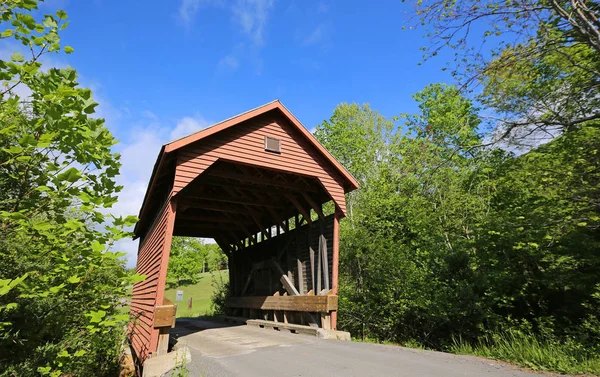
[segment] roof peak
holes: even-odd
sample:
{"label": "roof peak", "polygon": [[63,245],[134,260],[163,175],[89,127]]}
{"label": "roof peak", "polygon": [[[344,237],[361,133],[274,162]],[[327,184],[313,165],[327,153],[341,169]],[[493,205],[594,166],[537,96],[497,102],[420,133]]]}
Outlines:
{"label": "roof peak", "polygon": [[274,100],[269,102],[238,114],[230,117],[206,127],[202,129],[181,137],[168,142],[163,145],[166,147],[169,145],[177,142],[184,139],[191,137],[196,134],[200,133],[211,128],[245,115],[249,113],[258,111],[267,106],[272,105],[276,103],[280,105],[284,108],[285,107],[278,98]]}

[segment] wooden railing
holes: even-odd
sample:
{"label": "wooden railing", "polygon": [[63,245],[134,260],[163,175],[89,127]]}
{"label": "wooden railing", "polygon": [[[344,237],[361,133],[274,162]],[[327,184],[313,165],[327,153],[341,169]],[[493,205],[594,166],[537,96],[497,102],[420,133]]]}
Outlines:
{"label": "wooden railing", "polygon": [[[278,294],[271,296],[261,296],[233,297],[226,299],[226,307],[243,311],[243,316],[247,318],[259,318],[267,320],[272,320],[276,322],[303,324],[314,324],[325,329],[331,329],[331,312],[337,311],[338,305],[338,296],[330,294],[320,295],[313,295],[281,296]],[[313,313],[319,315],[320,321],[313,317]]]}

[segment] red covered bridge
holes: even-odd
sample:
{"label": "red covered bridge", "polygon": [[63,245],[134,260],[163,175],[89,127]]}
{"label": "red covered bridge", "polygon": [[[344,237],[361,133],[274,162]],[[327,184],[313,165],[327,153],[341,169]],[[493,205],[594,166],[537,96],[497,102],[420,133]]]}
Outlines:
{"label": "red covered bridge", "polygon": [[136,272],[147,276],[145,280],[134,285],[131,312],[137,319],[130,327],[132,346],[139,360],[144,360],[157,352],[164,336],[168,338],[169,324],[164,321],[164,292],[172,236],[183,236],[213,238],[227,254],[232,297],[227,300],[229,315],[336,329],[339,220],[346,214],[345,193],[358,188],[357,182],[279,101],[274,101],[163,146],[156,161],[134,233],[140,239]]}

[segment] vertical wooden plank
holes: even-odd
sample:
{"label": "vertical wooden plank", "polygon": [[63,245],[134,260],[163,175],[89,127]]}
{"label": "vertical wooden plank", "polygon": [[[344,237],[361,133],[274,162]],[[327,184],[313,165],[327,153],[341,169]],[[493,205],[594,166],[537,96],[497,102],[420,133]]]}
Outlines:
{"label": "vertical wooden plank", "polygon": [[311,283],[311,290],[313,291],[316,289],[315,284],[315,253],[313,248],[312,247],[312,234],[311,230],[312,228],[312,224],[309,224],[307,229],[309,254],[310,261]]}
{"label": "vertical wooden plank", "polygon": [[[343,214],[336,206],[333,223],[332,250],[332,290],[334,295],[338,295],[338,285],[339,263],[339,224],[340,220],[343,216]],[[333,311],[331,314],[331,325],[332,329],[337,329],[337,311]]]}
{"label": "vertical wooden plank", "polygon": [[325,291],[330,289],[330,284],[329,269],[327,251],[327,241],[323,235],[320,236],[320,237],[322,241],[320,242],[322,258],[323,274],[324,287]]}
{"label": "vertical wooden plank", "polygon": [[321,248],[322,236],[323,235],[319,236],[319,242],[317,256],[317,268],[316,292],[314,293],[319,294],[321,291],[321,286],[322,276],[321,278],[322,272],[321,274],[322,268],[322,257]]}
{"label": "vertical wooden plank", "polygon": [[169,338],[170,327],[160,327],[158,333],[159,333],[158,337],[158,341],[156,353],[157,356],[165,355],[168,352]]}
{"label": "vertical wooden plank", "polygon": [[331,329],[331,317],[329,313],[321,313],[321,327],[324,329]]}
{"label": "vertical wooden plank", "polygon": [[300,256],[301,255],[300,244],[299,239],[300,241],[300,234],[298,229],[297,233],[296,252],[297,275],[297,277],[296,281],[298,287],[298,291],[302,296],[304,293],[304,276],[303,265]]}

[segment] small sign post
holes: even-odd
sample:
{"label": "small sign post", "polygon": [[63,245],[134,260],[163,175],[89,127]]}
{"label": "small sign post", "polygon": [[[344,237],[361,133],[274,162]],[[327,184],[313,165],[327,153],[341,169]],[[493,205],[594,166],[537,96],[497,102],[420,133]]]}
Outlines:
{"label": "small sign post", "polygon": [[181,290],[177,290],[176,293],[176,301],[179,302],[183,300],[183,291]]}

